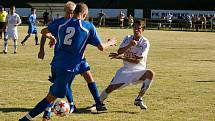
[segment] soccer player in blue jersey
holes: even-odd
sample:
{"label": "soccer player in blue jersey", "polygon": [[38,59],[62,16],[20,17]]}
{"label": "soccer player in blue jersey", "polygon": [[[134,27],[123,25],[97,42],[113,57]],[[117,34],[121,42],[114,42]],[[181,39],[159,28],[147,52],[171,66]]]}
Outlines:
{"label": "soccer player in blue jersey", "polygon": [[[95,101],[97,107],[97,111],[107,110],[104,104],[100,103],[100,99],[99,92],[97,88],[96,83],[94,80],[92,75],[90,71],[90,67],[85,58],[84,58],[76,69],[76,74],[81,74],[84,78],[86,81],[88,85],[88,87]],[[75,3],[74,3],[70,1],[66,3],[64,8],[65,12],[65,14],[64,18],[61,18],[56,20],[48,25],[48,27],[43,29],[43,31],[48,31],[48,28],[50,29],[51,28],[54,26],[56,26],[56,23],[60,24],[64,22],[70,18],[71,18],[73,14],[73,10],[75,9]],[[67,91],[68,91],[66,96],[70,105],[70,111],[71,113],[77,111],[73,101],[72,94],[72,89],[70,88],[69,87]],[[44,45],[45,45],[46,38],[44,37],[41,38],[40,46],[40,50],[38,54],[38,58],[43,59],[45,55]],[[50,117],[51,111],[51,107],[48,107],[44,113],[43,118],[49,119]],[[50,32],[54,34],[52,35],[55,36],[57,38],[58,35],[55,34],[57,34],[57,30],[53,30]],[[53,72],[52,75],[49,80],[53,82],[54,79],[52,78],[55,78],[55,74]],[[59,27],[55,27],[56,29]]]}
{"label": "soccer player in blue jersey", "polygon": [[21,43],[23,45],[25,45],[25,43],[31,35],[31,34],[35,34],[35,45],[39,45],[38,40],[37,30],[36,23],[37,23],[36,16],[36,10],[37,9],[33,8],[31,9],[31,13],[28,18],[29,25],[28,30],[28,34]]}
{"label": "soccer player in blue jersey", "polygon": [[[46,31],[44,32],[48,33],[50,28],[52,31],[49,33],[51,34],[56,38],[58,38],[58,26],[62,24],[73,16],[73,12],[76,6],[75,2],[69,1],[65,4],[64,9],[65,13],[64,17],[57,19],[52,22],[48,25],[49,26],[45,28],[41,31]],[[70,113],[76,112],[77,110],[74,104],[73,99],[72,91],[71,86],[68,86],[67,91],[66,97],[67,97],[68,102],[70,105]],[[38,54],[38,58],[41,59],[43,59],[45,55],[45,50],[44,48],[46,40],[46,37],[42,36],[41,38],[40,45],[40,49]],[[53,105],[52,103],[50,106],[46,108],[44,113],[43,116],[43,121],[49,120],[51,116],[51,109]],[[56,75],[55,74],[52,70],[48,80],[52,82],[52,84],[54,80]]]}
{"label": "soccer player in blue jersey", "polygon": [[95,28],[93,24],[84,20],[87,16],[88,12],[88,8],[86,4],[82,3],[78,3],[74,11],[74,17],[62,24],[58,27],[58,39],[57,39],[52,35],[50,33],[46,33],[42,30],[42,34],[46,37],[50,39],[49,43],[51,47],[55,46],[54,56],[52,61],[51,63],[51,67],[52,71],[56,74],[56,76],[53,82],[53,84],[50,88],[48,95],[35,106],[27,115],[20,119],[20,121],[28,121],[30,120],[41,113],[52,103],[58,98],[64,98],[66,95],[68,86],[74,78],[76,73],[75,70],[78,65],[82,60],[83,58],[83,54],[88,43],[89,44],[90,44],[97,47],[98,49],[102,51],[106,48],[112,45],[116,44],[116,42],[115,38],[110,39],[106,43],[102,43]]}

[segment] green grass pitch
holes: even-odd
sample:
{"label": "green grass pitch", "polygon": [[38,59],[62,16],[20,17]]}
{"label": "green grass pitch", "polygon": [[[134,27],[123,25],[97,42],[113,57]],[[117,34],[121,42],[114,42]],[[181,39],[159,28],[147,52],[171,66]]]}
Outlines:
{"label": "green grass pitch", "polygon": [[[73,83],[73,90],[74,100],[79,112],[62,117],[58,117],[53,114],[52,121],[215,121],[215,55],[214,57],[215,49],[215,37],[214,33],[197,32],[164,31],[150,30],[145,30],[144,34],[150,41],[151,46],[149,52],[147,64],[149,69],[152,69],[155,73],[155,80],[150,89],[146,94],[144,100],[148,107],[148,110],[141,110],[132,104],[139,90],[140,85],[135,85],[113,92],[105,102],[109,111],[103,113],[95,114],[90,113],[86,108],[94,103],[85,81],[82,76],[77,76]],[[0,121],[16,121],[23,116],[38,103],[41,99],[45,97],[48,91],[50,84],[47,80],[50,70],[50,64],[53,54],[53,49],[50,49],[46,42],[46,53],[44,61],[37,58],[39,47],[34,45],[34,35],[27,41],[25,46],[20,45],[21,40],[25,37],[27,30],[27,26],[19,26],[18,54],[13,54],[13,42],[9,40],[9,51],[7,55],[0,53]],[[122,66],[121,60],[112,60],[108,58],[108,54],[117,50],[118,46],[115,46],[103,52],[98,51],[94,46],[88,46],[86,50],[86,57],[91,67],[91,70],[100,92],[109,84],[117,69]],[[98,28],[98,31],[103,41],[110,37],[115,36],[118,40],[119,45],[124,36],[132,33],[132,29],[120,29]],[[42,114],[33,119],[36,121],[41,121]],[[3,40],[0,40],[0,51],[3,50]],[[40,26],[39,31],[43,28]]]}

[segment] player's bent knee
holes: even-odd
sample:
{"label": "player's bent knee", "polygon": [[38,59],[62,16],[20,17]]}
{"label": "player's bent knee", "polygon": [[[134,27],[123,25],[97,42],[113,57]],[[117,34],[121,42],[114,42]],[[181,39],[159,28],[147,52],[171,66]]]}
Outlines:
{"label": "player's bent knee", "polygon": [[49,103],[53,102],[58,98],[49,93],[46,97],[46,98]]}
{"label": "player's bent knee", "polygon": [[147,70],[144,75],[145,75],[145,77],[151,80],[152,80],[154,76],[154,72],[151,70]]}

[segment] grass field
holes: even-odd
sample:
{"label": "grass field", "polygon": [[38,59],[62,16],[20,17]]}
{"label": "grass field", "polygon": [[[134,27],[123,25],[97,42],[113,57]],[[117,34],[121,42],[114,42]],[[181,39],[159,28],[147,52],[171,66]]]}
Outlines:
{"label": "grass field", "polygon": [[[152,86],[145,96],[145,101],[149,110],[140,110],[139,107],[134,106],[133,102],[139,90],[140,85],[134,85],[112,93],[106,101],[108,111],[103,113],[95,114],[90,113],[90,111],[86,108],[94,103],[83,77],[77,76],[73,84],[74,100],[79,112],[65,117],[60,117],[53,115],[52,121],[139,121],[215,121],[215,58],[214,54],[215,50],[215,33],[197,32],[164,31],[150,30],[146,30],[144,34],[150,41],[151,45],[148,57],[148,68],[152,69],[156,75]],[[50,70],[49,64],[53,55],[53,49],[49,49],[46,44],[46,55],[44,60],[37,59],[37,55],[39,47],[34,45],[33,36],[27,42],[25,46],[21,46],[20,42],[24,37],[27,31],[27,27],[19,26],[19,40],[18,54],[13,54],[13,44],[11,40],[9,43],[9,51],[7,55],[0,53],[0,121],[16,121],[23,116],[38,103],[41,99],[45,97],[51,84],[46,80]],[[91,70],[100,92],[108,85],[118,68],[122,66],[121,60],[109,60],[108,54],[117,50],[118,47],[111,48],[104,52],[99,52],[95,47],[87,46],[86,55],[88,61],[91,66]],[[125,35],[132,33],[132,30],[126,29],[107,29],[101,28],[97,30],[103,40],[114,35],[120,42]],[[38,115],[33,121],[41,121],[42,115]],[[3,40],[0,40],[0,50],[3,50]]]}

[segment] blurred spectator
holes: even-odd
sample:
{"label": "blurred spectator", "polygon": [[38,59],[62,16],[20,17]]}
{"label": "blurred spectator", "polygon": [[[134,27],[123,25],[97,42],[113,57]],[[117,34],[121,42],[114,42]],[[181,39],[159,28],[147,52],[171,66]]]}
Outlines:
{"label": "blurred spectator", "polygon": [[130,28],[132,28],[134,20],[132,15],[130,14],[128,18],[129,29]]}
{"label": "blurred spectator", "polygon": [[54,17],[54,20],[58,19],[62,17],[58,12],[56,15],[56,17]]}
{"label": "blurred spectator", "polygon": [[179,25],[178,23],[179,29],[180,27],[182,31],[183,28],[183,19],[184,19],[182,15],[180,13],[178,17]]}
{"label": "blurred spectator", "polygon": [[98,14],[98,23],[99,27],[103,25],[104,27],[105,25],[105,23],[106,15],[103,11],[102,9]]}
{"label": "blurred spectator", "polygon": [[125,15],[121,10],[120,13],[118,17],[119,19],[121,29],[122,27],[123,29],[124,23]]}
{"label": "blurred spectator", "polygon": [[201,27],[202,29],[206,29],[206,24],[207,24],[205,15],[203,15],[200,17],[201,23]]}
{"label": "blurred spectator", "polygon": [[47,9],[46,10],[43,14],[43,21],[44,19],[43,24],[44,26],[48,24],[49,17],[49,13]]}
{"label": "blurred spectator", "polygon": [[2,6],[0,6],[0,39],[2,39],[2,33],[4,33],[4,37],[5,37],[6,29],[6,19],[7,13],[8,12],[4,11],[4,7]]}
{"label": "blurred spectator", "polygon": [[191,15],[192,25],[192,29],[194,30],[195,29],[196,19],[195,15],[193,14]]}
{"label": "blurred spectator", "polygon": [[185,18],[186,20],[186,27],[188,28],[192,28],[192,18],[188,13]]}
{"label": "blurred spectator", "polygon": [[173,15],[169,12],[166,17],[167,21],[168,25],[169,23],[169,27],[171,30],[172,19]]}
{"label": "blurred spectator", "polygon": [[201,18],[197,15],[195,15],[195,28],[197,32],[198,32],[202,24]]}
{"label": "blurred spectator", "polygon": [[215,28],[215,13],[211,18],[211,26],[212,32]]}

